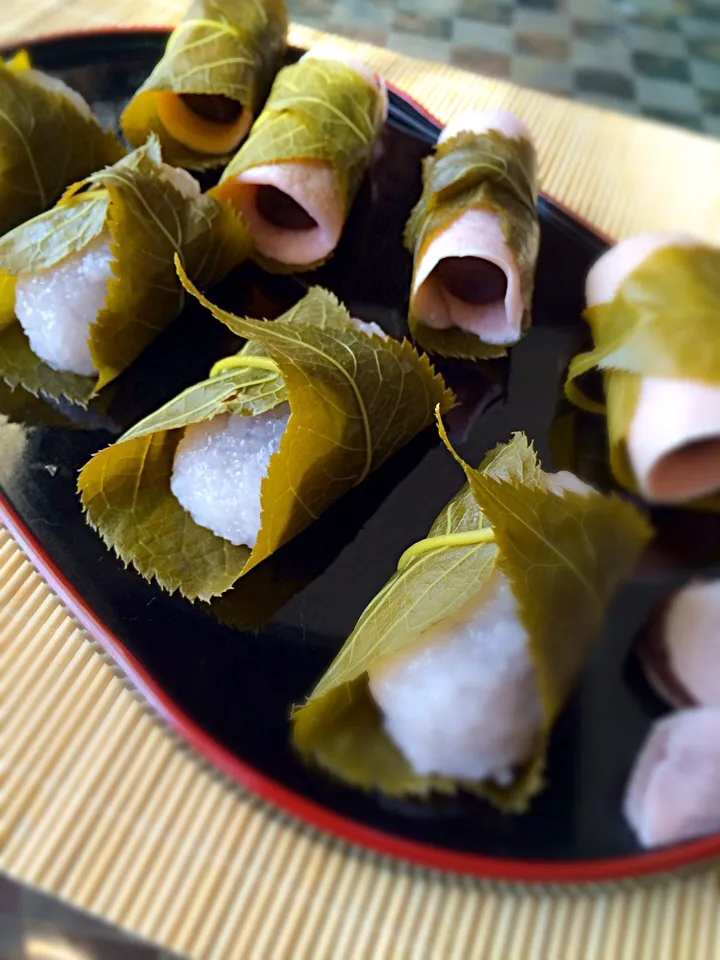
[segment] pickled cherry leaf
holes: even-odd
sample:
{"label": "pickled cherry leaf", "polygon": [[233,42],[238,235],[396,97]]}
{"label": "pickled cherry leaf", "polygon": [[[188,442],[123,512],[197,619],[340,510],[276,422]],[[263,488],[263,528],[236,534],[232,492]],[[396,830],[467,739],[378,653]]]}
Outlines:
{"label": "pickled cherry leaf", "polygon": [[93,191],[92,197],[81,193],[60,201],[50,210],[24,223],[0,238],[0,262],[3,271],[15,277],[32,274],[39,270],[47,269],[66,257],[82,249],[101,233],[105,226],[110,199],[107,191]]}
{"label": "pickled cherry leaf", "polygon": [[[436,403],[447,409],[453,399],[426,360],[409,346],[356,330],[346,311],[331,294],[317,288],[275,322],[239,318],[220,310],[200,295],[178,266],[185,287],[234,332],[250,340],[241,353],[270,356],[280,372],[251,369],[229,370],[188,390],[127,432],[117,443],[99,452],[81,471],[79,487],[88,520],[126,563],[132,563],[144,577],[156,579],[167,591],[179,591],[190,599],[207,599],[227,591],[235,581],[303,529],[328,506],[431,422]],[[185,426],[226,413],[258,414],[287,399],[292,413],[278,451],[272,458],[262,486],[262,526],[254,550],[235,546],[196,524],[169,489],[174,453]]]}
{"label": "pickled cherry leaf", "polygon": [[220,95],[235,101],[258,116],[286,49],[287,13],[283,0],[195,0],[183,21],[178,25],[169,38],[164,55],[126,107],[120,120],[123,132],[131,144],[139,146],[151,132],[159,137],[167,161],[180,166],[198,169],[227,162],[235,151],[201,153],[176,140],[165,127],[157,110],[155,93]]}
{"label": "pickled cherry leaf", "polygon": [[95,170],[118,160],[126,153],[113,134],[103,130],[87,108],[87,115],[74,100],[78,96],[53,79],[30,68],[28,60],[18,56],[8,63],[0,63],[0,137],[3,147],[0,157],[0,235],[49,209],[59,200],[67,186],[87,176]]}
{"label": "pickled cherry leaf", "polygon": [[[163,165],[158,141],[151,138],[146,145],[69,189],[53,209],[14,229],[0,240],[0,374],[10,386],[22,385],[31,392],[66,398],[82,405],[132,363],[153,338],[179,314],[186,297],[174,267],[174,256],[181,256],[189,273],[202,285],[213,284],[247,256],[251,245],[247,229],[231,208],[200,192],[198,184],[180,170],[185,180],[176,185],[177,173]],[[32,276],[79,252],[106,230],[109,235],[113,269],[104,303],[89,331],[90,354],[99,373],[98,377],[83,377],[53,369],[34,354],[14,314],[14,283],[17,276]]]}
{"label": "pickled cherry leaf", "polygon": [[[477,208],[487,209],[498,214],[505,242],[515,256],[520,275],[520,289],[524,307],[523,330],[529,325],[536,263],[539,246],[539,221],[535,206],[537,199],[537,174],[534,148],[527,140],[509,138],[492,130],[484,134],[462,132],[439,145],[423,163],[423,193],[411,213],[405,228],[405,245],[413,254],[415,271],[431,241],[467,210]],[[434,354],[472,359],[491,358],[506,355],[505,345],[486,344],[477,336],[457,328],[441,330],[427,326],[414,314],[411,301],[409,324],[412,336],[423,348]]]}
{"label": "pickled cherry leaf", "polygon": [[27,336],[18,322],[14,321],[0,330],[0,374],[4,382],[13,389],[23,388],[36,397],[43,395],[59,399],[64,397],[71,402],[85,407],[94,394],[95,378],[56,370],[40,360],[31,348]]}
{"label": "pickled cherry leaf", "polygon": [[109,281],[106,302],[91,329],[91,354],[99,373],[96,389],[101,389],[131,363],[154,338],[163,329],[179,314],[184,302],[184,293],[174,268],[174,257],[179,256],[190,276],[200,285],[207,286],[219,280],[248,255],[251,244],[246,227],[230,208],[198,190],[191,195],[181,192],[160,162],[157,142],[152,137],[146,146],[139,148],[125,161],[95,175],[90,182],[104,186],[110,197],[108,222],[113,256],[113,275]]}
{"label": "pickled cherry leaf", "polygon": [[[627,455],[627,438],[640,394],[641,378],[646,376],[676,378],[720,386],[720,339],[718,335],[720,311],[720,250],[709,246],[670,246],[655,252],[632,271],[620,285],[612,300],[588,308],[584,315],[593,333],[594,349],[575,356],[570,365],[565,388],[568,399],[590,412],[606,412],[610,450],[610,464],[616,479],[629,490],[636,491],[637,485]],[[587,397],[582,390],[582,378],[592,370],[599,370],[603,375],[606,400],[605,408]],[[714,496],[695,501],[694,507],[720,511],[720,497]]]}
{"label": "pickled cherry leaf", "polygon": [[[651,531],[635,509],[614,496],[549,491],[534,450],[523,434],[516,433],[509,443],[493,450],[476,470],[466,465],[451,449],[441,425],[442,437],[464,470],[468,482],[439,515],[427,536],[432,537],[492,526],[496,539],[469,545],[443,545],[415,556],[395,573],[362,614],[354,630],[306,702],[293,712],[293,743],[303,757],[346,782],[389,795],[451,793],[461,789],[482,795],[506,811],[522,811],[543,785],[543,771],[548,735],[600,627],[611,595],[632,566]],[[506,788],[494,783],[417,774],[384,730],[383,717],[369,690],[368,670],[391,655],[411,648],[428,629],[458,612],[481,591],[491,573],[498,568],[508,576],[528,636],[529,652],[534,664],[543,710],[543,727],[534,754]]]}
{"label": "pickled cherry leaf", "polygon": [[331,165],[338,179],[341,200],[346,214],[369,164],[373,146],[382,124],[385,93],[351,66],[338,61],[305,58],[279,72],[264,108],[245,143],[228,165],[213,193],[222,199],[230,194],[234,177],[254,167],[290,161],[310,163],[324,160]]}
{"label": "pickled cherry leaf", "polygon": [[260,562],[316,519],[333,501],[353,487],[431,422],[436,405],[447,411],[455,400],[425,356],[418,354],[409,343],[369,334],[354,325],[345,307],[330,293],[317,286],[283,316],[272,322],[237,317],[211,304],[183,277],[187,289],[235,334],[259,342],[281,370],[287,389],[292,415],[262,488],[262,526],[246,570]]}
{"label": "pickled cherry leaf", "polygon": [[[119,557],[136,568],[147,579],[155,578],[168,593],[177,590],[190,599],[208,599],[229,590],[251,553],[246,547],[236,546],[197,524],[171,493],[170,484],[174,454],[185,427],[226,413],[259,414],[287,399],[281,375],[269,371],[243,368],[232,370],[192,386],[126,432],[118,441],[98,452],[81,471],[78,486],[87,519]],[[240,353],[255,356],[265,354],[256,344],[247,344]]]}

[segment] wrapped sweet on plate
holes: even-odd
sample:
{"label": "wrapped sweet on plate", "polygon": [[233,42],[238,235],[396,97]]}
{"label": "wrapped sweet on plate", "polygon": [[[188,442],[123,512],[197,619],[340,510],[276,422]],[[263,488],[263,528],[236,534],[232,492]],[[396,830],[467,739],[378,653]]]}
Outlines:
{"label": "wrapped sweet on plate", "polygon": [[206,599],[224,593],[238,579],[306,527],[344,493],[356,485],[431,422],[436,403],[448,410],[453,397],[427,361],[406,341],[400,343],[385,336],[379,328],[353,320],[332,294],[315,286],[295,307],[274,321],[242,319],[213,306],[184,279],[184,283],[219,320],[248,342],[237,355],[217,362],[209,379],[190,388],[92,458],[80,474],[79,487],[88,520],[123,560],[170,591],[178,590],[189,599]]}
{"label": "wrapped sweet on plate", "polygon": [[[697,501],[697,506],[718,509],[720,485],[720,257],[720,250],[683,233],[644,234],[623,240],[598,260],[587,277],[586,291],[588,308],[585,315],[592,331],[595,348],[574,358],[570,366],[566,388],[567,396],[582,408],[607,414],[611,466],[618,481],[651,502],[673,504]],[[599,370],[604,380],[605,404],[590,398],[578,378],[593,370]]]}
{"label": "wrapped sweet on plate", "polygon": [[351,635],[306,702],[293,713],[293,741],[301,755],[347,783],[393,795],[453,792],[459,788],[487,796],[505,810],[522,811],[540,787],[549,733],[600,630],[608,601],[633,565],[651,531],[636,509],[616,496],[601,495],[569,473],[545,474],[527,437],[517,432],[509,442],[494,449],[477,470],[460,461],[468,482],[441,512],[424,540],[411,546],[400,559],[397,571],[365,610]]}
{"label": "wrapped sweet on plate", "polygon": [[674,706],[704,705],[720,707],[720,580],[691,582],[673,594],[667,602],[662,604],[640,643],[639,653],[648,680],[660,695]]}
{"label": "wrapped sweet on plate", "polygon": [[415,340],[431,353],[470,358],[500,356],[521,338],[529,323],[539,239],[536,157],[532,136],[524,122],[506,110],[490,109],[459,115],[443,129],[433,153],[423,164],[423,194],[412,212],[405,229],[405,244],[415,257],[409,311],[410,330]]}
{"label": "wrapped sweet on plate", "polygon": [[32,68],[28,55],[23,52],[4,63],[0,60],[0,234],[52,207],[69,185],[87,176],[102,166],[116,162],[125,152],[113,134],[102,129],[82,96],[58,79]]}
{"label": "wrapped sweet on plate", "polygon": [[312,51],[278,74],[266,104],[246,143],[232,160],[212,193],[236,206],[248,224],[261,263],[269,269],[308,269],[325,261],[336,248],[356,192],[370,162],[373,146],[387,115],[387,95],[383,82],[358,60],[343,61]]}
{"label": "wrapped sweet on plate", "polygon": [[647,848],[676,843],[720,832],[720,706],[691,708],[678,711],[655,723],[640,751],[629,781],[624,802],[625,816],[641,844]]}
{"label": "wrapped sweet on plate", "polygon": [[159,137],[166,160],[173,164],[196,169],[228,162],[246,136],[266,97],[275,74],[281,65],[286,46],[287,14],[283,0],[195,0],[184,19],[171,34],[163,57],[123,111],[120,124],[131,145],[140,146],[152,132]]}
{"label": "wrapped sweet on plate", "polygon": [[202,193],[190,174],[162,163],[158,141],[151,139],[147,145],[69,189],[54,208],[0,238],[0,376],[12,387],[20,385],[30,391],[83,403],[123,371],[180,311],[185,297],[172,260],[178,251],[189,272],[199,283],[208,284],[220,279],[248,254],[247,230],[231,209]]}

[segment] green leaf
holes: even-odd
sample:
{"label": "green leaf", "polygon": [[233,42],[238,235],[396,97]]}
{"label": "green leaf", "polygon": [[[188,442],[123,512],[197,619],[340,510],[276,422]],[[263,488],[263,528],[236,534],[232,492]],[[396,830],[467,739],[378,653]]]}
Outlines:
{"label": "green leaf", "polygon": [[85,177],[98,168],[115,162],[124,155],[124,150],[112,134],[103,130],[89,112],[85,116],[60,82],[45,78],[52,86],[48,88],[37,82],[46,76],[34,70],[24,69],[22,63],[15,67],[0,62],[0,194],[0,235],[53,206],[68,185]]}
{"label": "green leaf", "polygon": [[[492,526],[496,541],[429,548],[397,571],[363,613],[355,629],[305,704],[293,713],[293,741],[301,755],[349,783],[391,795],[454,792],[458,787],[486,796],[503,809],[521,812],[540,787],[548,734],[573,685],[587,651],[601,628],[605,607],[615,589],[629,571],[651,530],[634,508],[615,497],[551,492],[532,448],[522,434],[515,434],[510,443],[494,449],[476,471],[460,461],[469,482],[436,518],[428,539]],[[497,567],[509,577],[528,636],[544,712],[544,726],[535,755],[507,788],[488,783],[416,774],[385,732],[382,718],[368,687],[368,670],[381,659],[412,647],[429,628],[451,616],[479,592]]]}
{"label": "green leaf", "polygon": [[337,61],[308,58],[285,68],[279,72],[262,113],[253,127],[249,138],[224,171],[219,184],[212,192],[221,198],[229,198],[232,192],[232,179],[255,166],[288,161],[327,161],[337,176],[345,213],[347,213],[370,161],[373,145],[382,125],[384,92],[347,64]]}
{"label": "green leaf", "polygon": [[29,53],[26,49],[20,49],[11,57],[3,61],[0,57],[0,63],[4,63],[12,72],[21,72],[30,69],[32,65],[31,59]]}
{"label": "green leaf", "polygon": [[455,400],[424,355],[419,355],[409,343],[369,335],[353,326],[346,309],[330,292],[314,287],[298,304],[273,323],[236,317],[210,303],[182,278],[186,288],[234,333],[260,343],[279,367],[286,383],[292,416],[263,487],[263,505],[271,504],[246,569],[250,569],[312,522],[331,503],[361,480],[431,422],[436,404],[447,410]]}
{"label": "green leaf", "polygon": [[[605,387],[611,467],[617,480],[629,490],[636,491],[637,487],[627,454],[627,437],[639,397],[641,378],[646,376],[688,379],[716,385],[720,384],[720,339],[717,334],[720,311],[720,249],[699,245],[690,247],[670,246],[654,252],[623,281],[612,300],[587,309],[584,315],[591,328],[595,345],[593,349],[575,357],[570,364],[565,389],[568,399],[590,412],[605,412],[603,405],[589,399],[582,390],[582,378],[595,368],[602,373]],[[697,501],[694,506],[720,510],[720,496]]]}
{"label": "green leaf", "polygon": [[[171,493],[170,486],[174,454],[184,427],[227,413],[258,414],[284,401],[286,394],[282,378],[277,374],[245,368],[231,371],[193,386],[132,428],[115,443],[97,453],[81,471],[78,486],[88,522],[100,533],[104,541],[127,563],[131,562],[146,579],[154,578],[169,592],[179,590],[190,599],[208,599],[229,590],[246,562],[250,552],[246,547],[234,545],[197,524]],[[241,352],[256,356],[265,353],[255,344],[247,344]]]}
{"label": "green leaf", "polygon": [[[178,590],[191,599],[207,599],[225,592],[237,580],[298,533],[334,501],[431,422],[434,405],[450,406],[451,396],[425,359],[409,346],[358,331],[334,296],[317,287],[277,321],[245,320],[219,310],[200,295],[180,271],[187,289],[235,332],[251,339],[242,352],[272,357],[280,373],[252,369],[230,370],[185,392],[94,457],[80,474],[80,491],[89,521],[117,553],[147,578],[155,578],[168,591]],[[194,523],[169,490],[173,456],[183,427],[228,412],[258,414],[288,399],[292,415],[262,486],[262,527],[254,550],[234,546]]]}
{"label": "green leaf", "polygon": [[[189,387],[185,391],[127,431],[114,446],[106,449],[110,451],[127,441],[159,432],[181,429],[193,424],[209,420],[223,413],[236,413],[254,416],[273,408],[288,398],[282,377],[279,373],[249,368],[231,370]],[[240,356],[266,356],[265,352],[257,343],[247,343],[239,353]]]}
{"label": "green leaf", "polygon": [[93,394],[95,378],[82,376],[73,373],[57,371],[41,361],[32,351],[28,340],[18,321],[0,330],[0,372],[5,383],[12,388],[22,387],[35,396],[42,394],[58,399],[63,397],[82,406],[86,406]]}
{"label": "green leaf", "polygon": [[531,648],[548,730],[564,704],[588,652],[601,629],[607,604],[621,582],[633,567],[640,552],[652,532],[648,522],[633,505],[616,495],[586,494],[568,490],[559,495],[538,484],[504,483],[468,469],[469,486],[493,527],[500,554],[500,565],[510,580],[520,607],[521,617],[531,639]]}
{"label": "green leaf", "polygon": [[485,360],[496,359],[507,356],[507,348],[500,345],[485,344],[475,335],[459,328],[435,329],[419,322],[414,313],[410,310],[408,320],[409,329],[414,340],[431,355],[471,360]]}
{"label": "green leaf", "polygon": [[[405,228],[405,245],[413,253],[415,268],[432,240],[464,212],[474,208],[488,209],[499,214],[505,242],[516,258],[520,272],[521,293],[525,310],[523,329],[529,325],[536,263],[539,246],[539,222],[535,207],[537,199],[537,178],[535,152],[532,144],[523,139],[512,139],[492,130],[482,135],[465,131],[439,145],[423,165],[423,193],[411,213]],[[425,325],[414,315],[411,302],[409,321],[411,334],[423,348],[440,355],[477,359],[503,356],[507,351],[501,346],[484,344],[478,337],[458,329],[436,330]]]}
{"label": "green leaf", "polygon": [[0,333],[8,326],[15,322],[15,286],[16,282],[14,277],[5,271],[0,270]]}
{"label": "green leaf", "polygon": [[82,249],[101,233],[105,226],[109,204],[109,196],[106,190],[98,190],[89,195],[85,193],[74,195],[67,200],[60,200],[55,207],[12,230],[0,239],[0,263],[4,271],[15,277],[31,274],[54,265],[67,256]]}
{"label": "green leaf", "polygon": [[125,137],[135,146],[142,144],[152,132],[159,137],[167,162],[191,168],[214,166],[228,161],[235,151],[197,152],[175,139],[165,127],[158,113],[155,93],[220,95],[234,100],[258,115],[286,49],[287,13],[283,0],[196,0],[185,18],[171,34],[164,54],[151,74],[126,107],[120,120]]}
{"label": "green leaf", "polygon": [[194,280],[204,286],[215,282],[246,257],[250,246],[247,230],[231,209],[205,194],[184,197],[165,174],[150,152],[157,147],[150,140],[150,146],[140,148],[133,154],[133,163],[121,163],[90,178],[106,188],[110,196],[109,225],[114,262],[106,303],[92,328],[91,353],[99,372],[97,390],[108,383],[132,362],[152,340],[182,309],[184,296],[174,268],[173,257],[178,255]]}
{"label": "green leaf", "polygon": [[0,379],[0,423],[8,422],[22,425],[26,427],[46,426],[53,427],[74,428],[76,424],[57,407],[38,397],[33,395],[21,387],[14,389]]}
{"label": "green leaf", "polygon": [[[184,292],[176,274],[173,257],[179,255],[196,282],[206,286],[222,278],[230,269],[246,257],[250,247],[248,232],[231,208],[202,193],[187,196],[179,191],[161,160],[159,144],[152,138],[148,144],[69,190],[54,209],[17,228],[0,240],[0,268],[3,272],[0,294],[0,374],[11,385],[21,384],[34,393],[41,391],[52,397],[63,396],[82,404],[130,365],[157,334],[179,314],[184,302]],[[104,229],[109,229],[113,262],[106,300],[90,330],[90,351],[100,375],[94,378],[54,371],[33,354],[18,322],[6,314],[7,300],[15,295],[5,275],[28,275],[50,267],[72,253],[81,250]]]}

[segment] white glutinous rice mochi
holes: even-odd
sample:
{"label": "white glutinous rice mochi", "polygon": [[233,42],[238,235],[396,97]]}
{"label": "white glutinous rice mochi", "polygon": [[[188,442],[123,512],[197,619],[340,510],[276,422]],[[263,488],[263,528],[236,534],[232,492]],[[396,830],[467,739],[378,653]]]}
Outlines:
{"label": "white glutinous rice mochi", "polygon": [[226,414],[187,427],[175,453],[170,489],[179,502],[192,516],[195,522],[236,545],[254,546],[261,526],[261,483],[267,472],[271,457],[278,449],[290,415],[289,405],[285,402],[259,415]]}
{"label": "white glutinous rice mochi", "polygon": [[472,780],[492,779],[501,784],[511,781],[513,769],[530,755],[542,716],[532,665],[527,652],[527,635],[519,619],[517,604],[506,577],[496,570],[479,592],[455,616],[432,627],[411,648],[383,661],[369,671],[371,693],[384,714],[386,731],[419,775],[437,774]]}
{"label": "white glutinous rice mochi", "polygon": [[[369,671],[370,690],[384,717],[385,729],[418,775],[434,774],[471,780],[490,779],[501,785],[511,782],[515,768],[529,759],[540,730],[542,714],[532,661],[528,652],[528,636],[520,618],[518,605],[507,578],[497,566],[480,590],[452,616],[436,624],[419,636],[417,642],[380,662]],[[574,475],[564,472],[544,475],[549,489],[560,495],[566,490],[586,494],[592,490]]]}
{"label": "white glutinous rice mochi", "polygon": [[54,265],[28,276],[19,277],[16,284],[15,299],[16,316],[27,336],[34,353],[54,369],[82,375],[92,375],[97,373],[89,348],[90,328],[104,304],[112,271],[109,231],[104,230],[81,250],[69,255]]}
{"label": "white glutinous rice mochi", "polygon": [[655,723],[640,751],[629,781],[624,802],[625,816],[641,844],[647,848],[677,843],[720,831],[720,708],[698,707],[678,711]]}

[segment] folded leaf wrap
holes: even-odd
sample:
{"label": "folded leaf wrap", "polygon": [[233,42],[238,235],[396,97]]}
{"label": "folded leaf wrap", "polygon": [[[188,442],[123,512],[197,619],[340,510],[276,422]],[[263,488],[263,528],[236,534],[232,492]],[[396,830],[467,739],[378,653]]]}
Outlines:
{"label": "folded leaf wrap", "polygon": [[[418,355],[409,343],[369,335],[353,325],[345,308],[329,292],[314,287],[297,305],[275,321],[244,319],[221,310],[202,297],[183,274],[183,283],[212,313],[235,333],[250,340],[240,353],[271,357],[279,371],[249,368],[230,369],[193,387],[136,426],[113,445],[99,452],[81,471],[79,486],[87,518],[113,549],[147,578],[154,577],[167,591],[179,590],[185,597],[206,599],[229,589],[233,583],[317,518],[331,503],[356,484],[431,422],[436,404],[448,410],[453,398],[424,356]],[[273,456],[261,487],[262,523],[254,548],[237,547],[195,523],[169,490],[173,458],[183,427],[229,412],[251,415],[270,409],[284,400],[289,401],[291,416],[277,452]]]}
{"label": "folded leaf wrap", "polygon": [[[336,197],[327,197],[327,203],[340,202],[339,220],[344,222],[370,160],[374,143],[384,121],[385,91],[352,65],[338,60],[316,59],[309,55],[279,72],[264,108],[245,143],[225,169],[218,185],[210,192],[231,203],[237,191],[236,179],[253,168],[290,162],[307,165],[309,171],[319,163],[330,164],[336,185]],[[270,268],[283,269],[289,266],[264,256],[261,262]],[[302,265],[307,268],[318,264]]]}
{"label": "folded leaf wrap", "polygon": [[126,153],[113,134],[103,130],[79,96],[59,82],[33,69],[26,53],[22,52],[7,62],[0,61],[0,140],[2,144],[0,155],[0,235],[52,207],[69,185],[103,166],[117,161]]}
{"label": "folded leaf wrap", "polygon": [[[616,478],[628,490],[637,491],[637,484],[627,454],[627,438],[638,401],[642,377],[666,377],[720,386],[720,249],[699,244],[695,246],[667,246],[657,250],[632,271],[620,285],[612,300],[587,308],[584,315],[592,331],[594,348],[573,358],[569,368],[565,388],[567,397],[583,410],[607,414],[611,467]],[[579,379],[592,370],[601,371],[606,402],[587,397]],[[720,510],[720,497],[714,496],[697,501],[695,505]]]}
{"label": "folded leaf wrap", "polygon": [[[494,129],[482,134],[464,131],[439,144],[423,164],[423,191],[406,224],[404,239],[406,248],[413,254],[415,269],[431,241],[466,211],[472,209],[486,209],[499,214],[505,243],[516,257],[520,273],[521,294],[525,312],[522,327],[529,325],[535,267],[539,245],[539,222],[535,207],[537,199],[535,148],[527,139],[507,137]],[[435,329],[423,323],[414,315],[411,302],[409,324],[412,336],[423,348],[435,354],[468,358],[497,357],[507,353],[503,346],[485,344],[475,335],[457,328]]]}
{"label": "folded leaf wrap", "polygon": [[[125,369],[181,310],[185,295],[172,258],[180,254],[189,273],[202,285],[217,281],[248,255],[249,241],[245,227],[230,208],[199,192],[199,186],[186,174],[177,186],[177,172],[162,165],[159,143],[154,138],[112,167],[97,172],[69,189],[53,209],[0,238],[0,374],[11,387],[21,385],[29,391],[83,403]],[[104,304],[90,328],[90,352],[99,376],[80,376],[54,369],[35,355],[13,311],[15,278],[29,276],[52,267],[71,254],[81,250],[104,230],[109,231],[112,256],[112,272]]]}
{"label": "folded leaf wrap", "polygon": [[[167,128],[158,109],[158,96],[193,94],[221,96],[239,104],[253,117],[258,115],[286,50],[287,13],[283,0],[195,0],[186,17],[171,34],[164,55],[124,110],[120,121],[124,134],[133,145],[141,145],[152,132],[159,137],[166,160],[177,165],[196,169],[226,163],[237,149],[237,137],[232,140],[233,124],[214,123],[195,118],[197,129],[187,131],[199,140],[197,149],[177,140]],[[179,102],[175,107],[182,112],[189,110]],[[193,122],[190,114],[185,121]]]}
{"label": "folded leaf wrap", "polygon": [[[550,491],[533,449],[523,434],[515,434],[510,442],[493,450],[477,470],[460,461],[468,482],[443,510],[430,530],[429,538],[492,527],[495,540],[437,548],[417,554],[398,570],[365,610],[348,640],[307,701],[293,713],[293,741],[300,754],[348,783],[390,795],[451,793],[460,788],[486,796],[503,809],[521,812],[542,786],[546,748],[550,731],[574,684],[585,657],[600,629],[610,596],[633,565],[651,530],[635,508],[615,496]],[[368,670],[391,655],[412,647],[429,628],[458,612],[481,589],[497,566],[509,579],[527,635],[543,712],[542,729],[532,757],[508,786],[432,775],[418,776],[384,730],[382,717],[368,687]]]}

